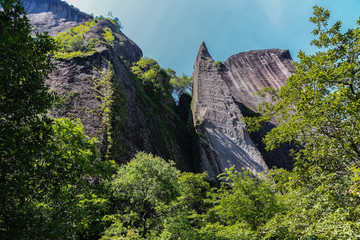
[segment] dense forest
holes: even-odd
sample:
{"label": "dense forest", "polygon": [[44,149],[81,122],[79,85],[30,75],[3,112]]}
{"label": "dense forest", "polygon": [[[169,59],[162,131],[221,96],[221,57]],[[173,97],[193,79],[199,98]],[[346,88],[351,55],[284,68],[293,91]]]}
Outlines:
{"label": "dense forest", "polygon": [[[313,17],[309,20],[316,26],[313,32],[315,38],[310,44],[319,48],[312,56],[299,51],[299,61],[295,63],[296,70],[281,90],[265,89],[258,94],[271,94],[273,102],[265,102],[259,106],[259,114],[244,119],[249,129],[256,132],[264,123],[275,118],[279,124],[265,136],[264,141],[268,150],[287,142],[300,147],[292,153],[295,162],[293,171],[275,168],[266,173],[256,175],[247,170],[226,169],[218,178],[217,182],[208,180],[206,173],[181,172],[175,167],[175,163],[141,151],[127,164],[118,164],[110,154],[102,157],[98,148],[98,140],[85,135],[80,121],[63,118],[57,119],[50,116],[49,111],[62,100],[46,86],[45,80],[56,65],[55,59],[65,59],[92,54],[100,40],[110,44],[114,39],[111,28],[105,29],[101,40],[94,38],[85,43],[81,35],[97,24],[97,18],[61,34],[55,39],[45,33],[32,36],[32,29],[20,0],[0,0],[3,9],[0,13],[0,233],[0,239],[356,239],[360,239],[360,86],[359,82],[360,40],[360,19],[357,28],[342,31],[340,21],[329,27],[330,12],[315,5]],[[177,76],[173,70],[161,68],[155,60],[143,58],[130,68],[145,95],[152,101],[159,101],[166,105],[172,97],[191,92],[191,76]],[[118,21],[112,20],[115,27],[121,27]]]}

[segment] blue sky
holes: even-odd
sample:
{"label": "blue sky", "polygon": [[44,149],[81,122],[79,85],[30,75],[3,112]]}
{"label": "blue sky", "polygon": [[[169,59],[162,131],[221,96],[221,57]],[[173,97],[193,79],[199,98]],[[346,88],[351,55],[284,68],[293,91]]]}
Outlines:
{"label": "blue sky", "polygon": [[86,13],[106,16],[110,10],[114,17],[118,17],[124,26],[123,32],[143,49],[144,56],[153,58],[164,68],[172,68],[179,74],[183,73],[191,75],[193,70],[193,65],[201,42],[205,41],[212,56],[216,60],[225,61],[229,56],[243,51],[272,48],[289,49],[295,61],[299,49],[309,53],[314,52],[314,48],[310,47],[309,43],[312,39],[311,33],[313,26],[308,20],[312,15],[312,7],[316,4],[331,10],[331,20],[342,20],[344,29],[355,27],[360,14],[360,0],[223,0],[100,0],[66,0]]}

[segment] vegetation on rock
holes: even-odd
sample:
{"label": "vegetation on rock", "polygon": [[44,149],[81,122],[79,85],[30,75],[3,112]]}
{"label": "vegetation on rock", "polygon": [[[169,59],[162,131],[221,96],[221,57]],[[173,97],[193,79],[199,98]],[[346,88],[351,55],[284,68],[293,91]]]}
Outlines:
{"label": "vegetation on rock", "polygon": [[[360,32],[359,27],[341,34],[339,22],[328,28],[329,12],[319,7],[314,7],[314,17],[310,20],[318,26],[313,33],[319,37],[311,43],[323,49],[312,56],[299,52],[300,63],[296,63],[296,71],[285,86],[278,91],[267,89],[263,91],[271,94],[276,102],[262,104],[259,110],[262,115],[246,119],[248,126],[254,130],[264,121],[274,118],[279,121],[279,127],[274,129],[266,136],[265,141],[269,149],[285,142],[295,143],[302,146],[294,155],[297,163],[292,173],[282,169],[273,169],[266,175],[258,176],[244,170],[239,172],[231,168],[219,177],[221,184],[208,181],[206,173],[182,173],[174,167],[174,163],[141,151],[128,164],[119,166],[112,160],[119,149],[111,149],[113,143],[119,146],[120,139],[117,134],[109,137],[109,152],[104,159],[100,157],[97,140],[87,138],[79,122],[66,119],[51,119],[46,114],[56,99],[43,82],[53,67],[49,54],[56,48],[54,40],[45,34],[31,37],[31,29],[20,0],[0,0],[3,9],[0,14],[0,155],[0,236],[5,239],[358,239],[360,230],[359,161],[359,87],[358,76]],[[162,69],[153,59],[142,59],[131,68],[136,75],[134,80],[143,105],[152,113],[151,117],[161,133],[167,149],[171,153],[171,137],[165,127],[166,121],[158,113],[172,113],[172,109],[166,101],[171,99],[172,90],[178,87],[179,92],[189,90],[191,79],[185,76],[172,81],[176,75],[173,71]],[[108,61],[108,70],[99,79],[93,78],[94,89],[98,92],[104,127],[112,128],[110,133],[119,133],[125,120],[115,116],[126,116],[125,103],[127,97],[112,80],[115,74],[112,66]],[[64,53],[87,51],[88,46],[81,36],[93,26],[91,22],[60,36],[62,42],[60,47]],[[104,38],[110,42],[114,41],[111,31],[105,29]],[[63,98],[60,104],[67,104],[74,92]]]}
{"label": "vegetation on rock", "polygon": [[133,73],[142,80],[142,84],[144,88],[148,94],[155,97],[168,96],[174,93],[179,99],[182,93],[186,93],[190,94],[192,91],[192,77],[183,74],[181,77],[177,76],[175,71],[171,69],[166,70],[160,67],[158,63],[154,60],[150,58],[143,58],[133,65],[132,69]]}
{"label": "vegetation on rock", "polygon": [[107,27],[103,29],[104,33],[102,35],[103,40],[96,37],[92,37],[88,39],[85,38],[85,34],[89,32],[97,23],[99,19],[93,19],[93,20],[85,22],[84,25],[79,25],[75,27],[70,28],[67,33],[60,33],[56,38],[58,49],[53,57],[56,59],[70,59],[76,57],[83,57],[92,54],[96,52],[96,48],[100,46],[100,44],[112,44],[115,38],[113,33],[111,29]]}

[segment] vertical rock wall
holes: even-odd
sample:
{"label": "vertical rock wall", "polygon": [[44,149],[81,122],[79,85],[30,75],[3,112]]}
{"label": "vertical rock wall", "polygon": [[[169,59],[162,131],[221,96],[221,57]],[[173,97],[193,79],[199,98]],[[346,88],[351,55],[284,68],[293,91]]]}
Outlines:
{"label": "vertical rock wall", "polygon": [[294,68],[292,59],[288,50],[272,49],[262,50],[250,51],[236,54],[228,58],[224,63],[225,67],[225,71],[222,71],[222,77],[229,87],[232,95],[236,101],[255,111],[260,103],[266,101],[271,101],[270,97],[263,98],[254,94],[265,87],[273,87],[274,89],[278,89],[285,84],[287,79],[291,75]]}
{"label": "vertical rock wall", "polygon": [[[95,52],[81,56],[55,60],[57,68],[50,74],[46,84],[59,95],[59,101],[51,112],[52,117],[64,117],[72,119],[81,119],[86,135],[99,139],[99,147],[102,158],[109,158],[121,163],[126,163],[139,151],[151,153],[176,162],[176,166],[183,171],[193,171],[192,154],[189,141],[184,124],[168,106],[152,100],[146,95],[140,81],[131,73],[130,68],[134,62],[138,61],[142,56],[142,51],[137,45],[108,20],[101,20],[83,36],[85,41],[95,38],[100,40],[100,44],[96,46]],[[86,21],[90,16],[60,0],[22,0],[32,25],[40,32],[46,31],[54,36]],[[108,42],[103,37],[104,29],[110,28],[115,40]]]}
{"label": "vertical rock wall", "polygon": [[22,0],[23,5],[26,11],[31,24],[36,27],[36,31],[41,33],[46,31],[52,36],[56,36],[58,33],[66,31],[70,28],[78,25],[90,19],[90,15],[80,11],[73,7],[68,5],[66,2],[58,0]]}
{"label": "vertical rock wall", "polygon": [[290,146],[284,146],[272,152],[266,152],[262,139],[269,130],[276,126],[272,123],[267,123],[261,131],[249,134],[246,129],[245,123],[240,119],[244,116],[250,116],[256,114],[257,106],[262,102],[271,100],[269,96],[263,98],[253,94],[265,87],[271,87],[278,89],[285,84],[288,77],[292,74],[293,68],[291,56],[287,50],[276,49],[252,51],[237,54],[230,57],[219,69],[210,55],[204,42],[202,43],[194,66],[194,78],[193,101],[192,107],[194,122],[200,139],[199,143],[200,153],[201,170],[208,172],[210,178],[214,179],[227,168],[233,166],[240,171],[243,167],[256,173],[268,170],[268,167],[276,166],[291,169],[293,160],[289,157]]}
{"label": "vertical rock wall", "polygon": [[243,115],[234,101],[228,86],[222,78],[221,74],[206,47],[205,43],[202,43],[194,67],[193,105],[192,103],[194,123],[197,129],[200,139],[200,157],[202,170],[207,172],[210,178],[215,179],[217,175],[223,172],[225,168],[228,168],[234,165],[238,169],[244,168],[249,169],[256,173],[268,170],[266,163],[247,132],[245,124],[241,120]]}

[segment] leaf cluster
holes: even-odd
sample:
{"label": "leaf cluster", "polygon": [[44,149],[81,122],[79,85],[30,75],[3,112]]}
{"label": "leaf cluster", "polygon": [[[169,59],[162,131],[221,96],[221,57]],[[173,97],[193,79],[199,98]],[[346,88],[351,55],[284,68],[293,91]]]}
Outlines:
{"label": "leaf cluster", "polygon": [[246,121],[250,128],[255,130],[259,127],[261,122],[265,122],[275,118],[280,126],[272,130],[264,139],[267,149],[271,150],[284,143],[295,143],[301,146],[295,154],[298,164],[304,165],[319,166],[330,171],[348,171],[354,163],[359,162],[360,153],[359,130],[359,108],[360,98],[358,77],[359,73],[359,57],[360,31],[359,27],[341,33],[341,22],[337,22],[332,26],[328,27],[329,12],[320,7],[314,6],[314,16],[310,21],[316,24],[316,28],[313,32],[316,37],[311,43],[322,50],[312,55],[307,55],[303,52],[299,52],[299,62],[295,64],[295,72],[288,80],[286,85],[279,90],[267,89],[263,90],[271,95],[274,101],[273,103],[264,103],[259,106],[259,112],[263,115],[259,118],[247,118]]}
{"label": "leaf cluster", "polygon": [[141,79],[143,87],[147,93],[151,96],[159,98],[164,97],[168,97],[172,94],[176,95],[179,100],[181,95],[185,93],[190,94],[192,91],[192,78],[184,74],[181,77],[176,75],[175,71],[171,69],[166,70],[160,67],[160,65],[154,60],[150,58],[145,58],[143,57],[131,68],[133,72],[137,77]]}

